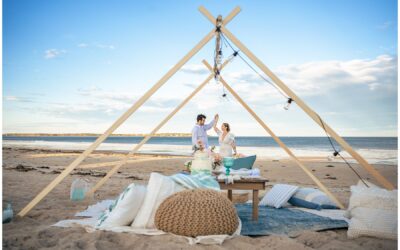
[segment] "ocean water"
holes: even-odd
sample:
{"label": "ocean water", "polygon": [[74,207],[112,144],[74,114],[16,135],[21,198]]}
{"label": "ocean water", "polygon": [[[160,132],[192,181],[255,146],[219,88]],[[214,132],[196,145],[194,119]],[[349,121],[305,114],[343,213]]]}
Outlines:
{"label": "ocean water", "polygon": [[[371,163],[390,164],[397,164],[397,137],[343,137],[347,142],[359,153]],[[43,136],[37,137],[7,136],[3,136],[3,146],[15,146],[29,148],[58,149],[71,150],[84,150],[98,137],[70,136]],[[281,137],[281,139],[293,152],[296,156],[303,157],[319,157],[328,161],[327,157],[334,153],[327,137]],[[286,153],[279,147],[271,137],[236,137],[236,143],[238,148],[238,152],[246,155],[255,154],[260,158],[284,159],[288,157]],[[153,137],[141,148],[140,153],[156,154],[187,155],[191,155],[191,138],[185,137]],[[109,137],[101,144],[98,150],[125,152],[132,150],[135,145],[141,141],[144,137],[122,136]],[[209,145],[218,145],[217,137],[209,137]],[[341,150],[340,146],[333,140],[336,148]],[[345,157],[351,157],[345,152],[340,153]],[[342,161],[339,157],[333,161]]]}

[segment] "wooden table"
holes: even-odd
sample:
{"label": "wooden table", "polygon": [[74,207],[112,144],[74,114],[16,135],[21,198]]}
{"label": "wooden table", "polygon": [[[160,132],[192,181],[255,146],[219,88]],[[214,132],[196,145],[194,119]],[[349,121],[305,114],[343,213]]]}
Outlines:
{"label": "wooden table", "polygon": [[233,184],[225,184],[225,180],[217,180],[220,186],[221,190],[228,190],[228,197],[232,202],[232,190],[252,190],[253,192],[253,198],[252,196],[253,204],[252,202],[253,210],[253,220],[258,220],[258,202],[259,204],[258,195],[258,191],[261,190],[265,190],[265,183],[269,180],[262,178],[258,178],[256,179],[247,179],[235,180]]}

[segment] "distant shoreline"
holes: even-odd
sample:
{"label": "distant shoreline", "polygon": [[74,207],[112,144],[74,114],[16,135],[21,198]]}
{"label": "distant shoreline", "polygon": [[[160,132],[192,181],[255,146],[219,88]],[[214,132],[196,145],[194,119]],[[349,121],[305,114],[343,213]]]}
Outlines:
{"label": "distant shoreline", "polygon": [[[2,135],[3,136],[25,137],[39,137],[43,136],[56,137],[97,137],[102,135],[103,134],[87,133],[73,133],[57,134],[37,133],[7,133]],[[159,133],[152,136],[155,137],[191,137],[191,133]],[[147,134],[113,134],[109,136],[123,137],[125,136],[138,137],[143,137],[149,135]]]}
{"label": "distant shoreline", "polygon": [[[98,137],[103,134],[89,133],[59,133],[61,134],[55,133],[5,133],[1,136],[28,137]],[[157,133],[151,137],[192,137],[191,133]],[[343,138],[397,138],[397,136],[340,136]],[[149,134],[112,134],[108,137],[144,137]],[[277,136],[283,138],[310,138],[327,137],[325,136],[298,136]],[[268,135],[264,135],[252,136],[242,135],[236,137],[271,137]],[[215,135],[209,135],[209,137],[215,137]]]}

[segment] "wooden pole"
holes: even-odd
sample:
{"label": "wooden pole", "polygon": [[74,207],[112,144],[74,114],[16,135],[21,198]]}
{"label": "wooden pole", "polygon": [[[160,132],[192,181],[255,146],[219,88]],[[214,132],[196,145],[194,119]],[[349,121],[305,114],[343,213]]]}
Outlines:
{"label": "wooden pole", "polygon": [[[304,102],[290,89],[260,60],[243,44],[226,28],[222,24],[221,29],[223,34],[225,35],[250,59],[267,75],[275,82],[277,86],[289,96],[293,101],[297,103],[300,108],[307,114],[320,126],[326,130],[328,134],[332,136],[337,142],[345,150],[355,159],[381,184],[388,189],[394,189],[394,186],[360,155],[341,137],[327,124],[322,120],[318,114],[314,111]],[[200,11],[203,15],[213,23],[215,23],[215,19],[205,8],[201,8]]]}
{"label": "wooden pole", "polygon": [[[111,176],[117,172],[120,167],[126,163],[130,156],[134,154],[153,136],[157,133],[159,129],[163,126],[182,108],[213,78],[215,73],[213,72],[185,99],[168,115],[143,139],[140,143],[136,145],[130,153],[121,161],[108,172],[107,175],[102,178],[87,194],[87,197],[91,195],[101,187]],[[232,58],[225,61],[221,66],[222,67],[218,70],[222,70],[232,59]]]}
{"label": "wooden pole", "polygon": [[[207,43],[210,41],[215,34],[215,30],[213,29],[191,50],[172,68],[149,90],[127,111],[108,129],[92,144],[66,168],[49,184],[31,201],[18,213],[18,216],[22,217],[25,215],[34,207],[50,192],[76,167],[93,151],[116,129],[127,119],[148,99],[171,77],[194,55]],[[225,18],[224,22],[225,24],[231,21],[241,10],[236,8]]]}
{"label": "wooden pole", "polygon": [[[261,119],[243,100],[226,82],[221,76],[220,81],[224,86],[235,98],[239,102],[254,118],[267,132],[277,142],[280,147],[286,151],[286,152],[297,164],[317,185],[320,189],[326,193],[342,210],[344,207],[328,189],[320,182],[316,176],[311,173],[308,169],[291,151],[274,133]],[[204,59],[203,62],[210,71],[213,70],[210,64],[209,65]]]}

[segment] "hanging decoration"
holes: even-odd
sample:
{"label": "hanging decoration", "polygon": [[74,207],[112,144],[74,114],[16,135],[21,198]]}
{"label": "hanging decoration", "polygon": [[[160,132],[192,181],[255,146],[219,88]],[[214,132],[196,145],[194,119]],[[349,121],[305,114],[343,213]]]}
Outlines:
{"label": "hanging decoration", "polygon": [[219,84],[220,76],[220,70],[222,62],[222,50],[221,35],[222,17],[223,16],[219,15],[216,20],[216,33],[214,58],[214,65],[213,69],[214,73],[214,78],[217,84],[218,82]]}
{"label": "hanging decoration", "polygon": [[293,99],[292,98],[288,98],[287,101],[286,105],[284,107],[285,110],[288,110],[290,106],[291,102],[292,104]]}

